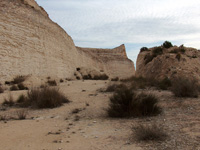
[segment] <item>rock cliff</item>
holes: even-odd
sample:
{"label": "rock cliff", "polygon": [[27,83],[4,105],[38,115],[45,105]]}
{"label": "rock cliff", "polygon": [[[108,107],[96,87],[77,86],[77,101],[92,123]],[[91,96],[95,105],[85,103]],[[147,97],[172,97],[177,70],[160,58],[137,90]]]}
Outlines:
{"label": "rock cliff", "polygon": [[126,78],[135,74],[133,62],[128,59],[126,55],[125,48],[123,45],[114,49],[92,49],[75,47],[73,40],[61,27],[49,19],[48,15],[43,8],[38,6],[34,0],[0,0],[0,57],[1,61],[0,68],[0,80],[4,81],[9,80],[18,75],[31,75],[43,78],[49,76],[56,78],[72,78],[76,69],[81,67],[93,69],[99,71],[104,71],[108,76],[113,77]]}
{"label": "rock cliff", "polygon": [[142,76],[148,78],[162,79],[166,77],[171,78],[175,78],[181,76],[183,76],[191,78],[193,77],[199,80],[200,80],[200,51],[196,49],[187,47],[184,47],[183,45],[179,47],[175,46],[174,46],[170,48],[164,48],[163,46],[150,48],[151,49],[146,49],[141,51],[138,56],[136,66],[136,76]]}

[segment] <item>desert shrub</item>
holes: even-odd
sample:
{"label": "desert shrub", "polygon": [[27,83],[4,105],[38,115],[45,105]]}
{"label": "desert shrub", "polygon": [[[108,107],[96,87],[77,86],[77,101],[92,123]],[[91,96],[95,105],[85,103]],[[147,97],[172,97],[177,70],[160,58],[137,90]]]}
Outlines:
{"label": "desert shrub", "polygon": [[62,79],[60,79],[60,83],[63,83],[65,81]]}
{"label": "desert shrub", "polygon": [[81,110],[82,112],[82,109],[76,108],[74,109],[73,109],[71,113],[74,114],[76,114],[80,112]]}
{"label": "desert shrub", "polygon": [[82,70],[80,68],[76,68],[77,72],[78,71]]}
{"label": "desert shrub", "polygon": [[28,88],[23,85],[25,84],[22,83],[20,83],[17,85],[19,90],[28,90]]}
{"label": "desert shrub", "polygon": [[122,117],[120,118],[129,117],[140,117],[157,115],[157,114],[161,113],[161,108],[158,106],[157,105],[158,100],[155,96],[151,95],[143,94],[143,93],[138,95],[133,91],[130,89],[126,87],[124,87],[115,91],[112,97],[110,97],[110,104],[107,112],[110,117]]}
{"label": "desert shrub", "polygon": [[164,49],[165,48],[168,48],[173,47],[172,43],[168,41],[165,41],[163,44]]}
{"label": "desert shrub", "polygon": [[49,86],[57,86],[57,82],[54,80],[48,80],[47,82]]}
{"label": "desert shrub", "polygon": [[168,88],[172,86],[171,80],[169,78],[165,77],[164,79],[160,81],[158,86],[159,88],[160,89],[165,90],[170,89]]}
{"label": "desert shrub", "polygon": [[76,79],[79,80],[80,80],[80,77],[76,76]]}
{"label": "desert shrub", "polygon": [[146,51],[150,50],[146,47],[142,47],[140,50],[140,53]]}
{"label": "desert shrub", "polygon": [[61,93],[60,93],[58,89],[51,88],[47,87],[42,88],[44,89],[35,89],[29,90],[26,99],[25,97],[25,102],[21,105],[25,107],[30,106],[34,108],[53,108],[61,106],[63,103],[67,103],[70,101]]}
{"label": "desert shrub", "polygon": [[19,90],[17,86],[16,85],[12,85],[10,88],[10,91],[15,91]]}
{"label": "desert shrub", "polygon": [[136,98],[136,106],[139,107],[135,109],[138,109],[138,116],[152,116],[157,115],[161,113],[161,108],[156,104],[158,104],[158,100],[154,95],[141,93],[142,94],[137,95]]}
{"label": "desert shrub", "polygon": [[10,106],[10,107],[14,105],[15,103],[13,99],[12,95],[9,95],[8,99],[5,98],[3,103],[1,104],[5,106]]}
{"label": "desert shrub", "polygon": [[111,81],[119,81],[119,78],[117,76],[116,78],[112,78]]}
{"label": "desert shrub", "polygon": [[153,124],[151,125],[140,125],[137,127],[133,127],[133,135],[136,136],[137,140],[142,141],[161,141],[165,140],[168,136],[166,132],[165,134],[164,128],[159,125]]}
{"label": "desert shrub", "polygon": [[26,96],[24,96],[23,94],[19,96],[16,102],[20,104],[25,102],[26,100]]}
{"label": "desert shrub", "polygon": [[24,82],[26,78],[25,76],[16,76],[13,80],[13,84],[18,84]]}
{"label": "desert shrub", "polygon": [[6,86],[7,85],[10,85],[12,83],[9,81],[5,81]]}
{"label": "desert shrub", "polygon": [[198,97],[199,89],[199,85],[197,80],[195,79],[191,79],[183,77],[179,77],[177,78],[172,81],[172,85],[171,90],[177,98],[178,97]]}
{"label": "desert shrub", "polygon": [[96,80],[107,80],[109,78],[106,74],[102,74],[100,75],[95,75],[93,79]]}
{"label": "desert shrub", "polygon": [[83,75],[82,79],[83,78],[85,80],[91,80],[92,78],[93,77],[89,74],[87,75]]}
{"label": "desert shrub", "polygon": [[16,111],[16,113],[18,117],[19,120],[23,120],[26,119],[27,114],[28,114],[27,110],[18,110],[20,111]]}
{"label": "desert shrub", "polygon": [[4,89],[0,86],[0,93],[4,93]]}

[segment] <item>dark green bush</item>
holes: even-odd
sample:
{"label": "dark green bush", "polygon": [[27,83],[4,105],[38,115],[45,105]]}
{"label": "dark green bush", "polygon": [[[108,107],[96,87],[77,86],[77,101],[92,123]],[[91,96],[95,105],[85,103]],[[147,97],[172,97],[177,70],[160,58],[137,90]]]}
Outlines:
{"label": "dark green bush", "polygon": [[137,140],[142,141],[161,141],[165,140],[168,136],[167,133],[165,133],[164,129],[159,125],[154,124],[152,125],[139,125],[138,127],[134,127],[133,130],[133,135],[136,136]]}
{"label": "dark green bush", "polygon": [[138,95],[130,89],[126,87],[124,87],[115,91],[112,97],[110,97],[110,104],[108,110],[108,115],[111,117],[122,117],[120,118],[127,117],[140,117],[157,115],[157,114],[161,113],[161,109],[157,104],[158,101],[156,97],[152,95],[143,94],[143,93]]}
{"label": "dark green bush", "polygon": [[24,82],[26,78],[25,76],[18,76],[13,79],[13,84],[18,84]]}
{"label": "dark green bush", "polygon": [[54,80],[48,80],[47,82],[49,86],[57,86],[57,82]]}
{"label": "dark green bush", "polygon": [[17,86],[16,85],[12,85],[10,88],[10,91],[15,91],[19,90]]}
{"label": "dark green bush", "polygon": [[112,78],[111,81],[119,81],[119,78],[117,76],[116,78]]}
{"label": "dark green bush", "polygon": [[35,89],[28,91],[27,97],[25,98],[25,102],[22,103],[22,106],[26,107],[30,106],[34,108],[53,108],[61,106],[63,103],[67,103],[70,101],[61,93],[60,93],[58,89],[51,88],[47,87],[42,88],[44,89]]}
{"label": "dark green bush", "polygon": [[164,49],[165,48],[168,48],[173,47],[172,43],[168,41],[165,41],[163,44]]}
{"label": "dark green bush", "polygon": [[146,51],[150,50],[146,47],[142,47],[140,50],[140,53]]}
{"label": "dark green bush", "polygon": [[0,86],[0,93],[4,93],[4,89]]}
{"label": "dark green bush", "polygon": [[20,83],[17,85],[19,90],[28,90],[28,88],[23,85],[25,84],[22,83]]}
{"label": "dark green bush", "polygon": [[63,83],[65,81],[62,79],[60,79],[60,83]]}
{"label": "dark green bush", "polygon": [[165,90],[170,89],[168,88],[172,86],[171,80],[169,78],[165,77],[164,79],[159,82],[158,86],[160,89]]}
{"label": "dark green bush", "polygon": [[198,97],[199,91],[199,85],[197,80],[195,79],[191,79],[183,77],[179,77],[177,78],[172,81],[172,85],[171,90],[177,98],[178,97]]}

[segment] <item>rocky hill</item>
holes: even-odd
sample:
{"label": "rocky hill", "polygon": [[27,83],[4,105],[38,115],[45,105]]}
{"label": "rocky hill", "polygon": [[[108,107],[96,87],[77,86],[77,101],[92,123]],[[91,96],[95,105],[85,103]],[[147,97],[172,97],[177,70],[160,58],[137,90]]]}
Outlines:
{"label": "rocky hill", "polygon": [[193,77],[200,80],[200,51],[196,49],[187,47],[185,47],[182,45],[178,47],[177,46],[173,46],[169,48],[165,48],[164,46],[155,47],[147,49],[148,48],[142,48],[138,56],[136,66],[136,74],[137,76],[141,76],[149,78],[162,79],[166,77],[171,78],[175,78],[181,76],[183,76],[191,78]]}
{"label": "rocky hill", "polygon": [[60,26],[49,19],[48,15],[42,7],[38,6],[34,0],[0,0],[0,52],[1,50],[0,57],[1,61],[0,68],[0,78],[2,81],[9,80],[18,75],[30,75],[43,78],[49,76],[56,78],[73,78],[76,70],[81,67],[99,72],[103,72],[111,78],[113,77],[126,78],[135,74],[134,63],[127,58],[124,45],[111,50],[79,48],[75,47],[73,40]]}

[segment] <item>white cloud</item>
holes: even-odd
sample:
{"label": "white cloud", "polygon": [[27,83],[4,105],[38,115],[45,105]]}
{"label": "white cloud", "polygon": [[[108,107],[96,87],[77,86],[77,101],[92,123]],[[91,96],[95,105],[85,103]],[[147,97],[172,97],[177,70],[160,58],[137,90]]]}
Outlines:
{"label": "white cloud", "polygon": [[139,0],[83,0],[44,0],[35,0],[42,6],[43,6],[53,20],[63,27],[70,35],[78,46],[91,47],[114,47],[124,43],[138,46],[133,48],[127,47],[127,52],[132,59],[138,54],[138,48],[147,45],[151,45],[151,43],[159,43],[162,41],[169,40],[178,44],[185,43],[185,45],[200,48],[200,44],[198,44],[198,39],[200,39],[200,10],[198,7],[200,4],[200,0]]}

